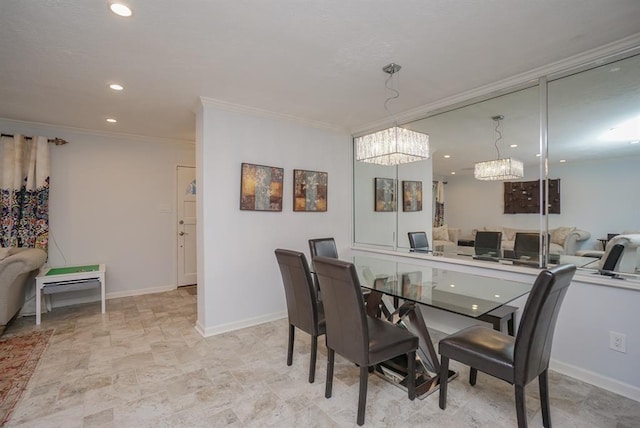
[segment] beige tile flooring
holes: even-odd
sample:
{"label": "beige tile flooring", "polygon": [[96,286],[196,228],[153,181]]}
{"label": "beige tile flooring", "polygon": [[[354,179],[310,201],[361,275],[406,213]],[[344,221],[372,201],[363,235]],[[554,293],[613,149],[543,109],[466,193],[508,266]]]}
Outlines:
{"label": "beige tile flooring", "polygon": [[[293,366],[286,366],[287,323],[285,319],[204,339],[195,331],[196,297],[194,287],[169,292],[108,300],[106,315],[101,314],[99,303],[57,309],[43,316],[42,329],[55,328],[55,334],[8,425],[18,427],[266,427],[332,427],[355,426],[359,369],[336,355],[333,398],[324,398],[326,348],[320,339],[316,382],[308,384],[309,337],[301,331],[297,333]],[[454,364],[453,368],[460,371],[460,376],[451,383],[447,411],[439,410],[437,392],[423,400],[409,401],[403,391],[375,376],[370,376],[365,426],[506,427],[516,426],[512,386],[479,373],[476,387],[470,387],[467,381],[468,369]],[[554,427],[640,427],[640,403],[553,372],[550,376],[552,419]],[[542,426],[536,381],[527,390],[529,427]],[[11,335],[35,329],[34,316],[16,320],[4,334]]]}

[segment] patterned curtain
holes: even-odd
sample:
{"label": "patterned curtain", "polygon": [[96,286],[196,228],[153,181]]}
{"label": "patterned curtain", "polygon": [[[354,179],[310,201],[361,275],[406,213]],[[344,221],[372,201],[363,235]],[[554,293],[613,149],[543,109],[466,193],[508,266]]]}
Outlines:
{"label": "patterned curtain", "polygon": [[29,247],[42,248],[47,252],[49,223],[48,216],[50,153],[47,137],[35,137],[28,139],[21,135],[0,137],[0,212],[1,216],[0,231],[0,247]]}
{"label": "patterned curtain", "polygon": [[436,182],[434,196],[435,194],[435,207],[434,216],[433,227],[439,227],[444,225],[444,184],[441,180]]}

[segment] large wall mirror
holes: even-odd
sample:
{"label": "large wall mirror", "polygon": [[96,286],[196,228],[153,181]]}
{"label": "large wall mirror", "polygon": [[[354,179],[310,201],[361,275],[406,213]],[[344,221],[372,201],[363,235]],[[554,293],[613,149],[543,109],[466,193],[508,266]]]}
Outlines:
{"label": "large wall mirror", "polygon": [[[515,233],[548,231],[553,262],[553,253],[595,257],[602,256],[608,236],[640,231],[640,197],[635,184],[640,182],[640,124],[627,121],[640,119],[640,55],[596,65],[577,72],[548,77],[546,107],[548,111],[548,153],[540,153],[541,98],[538,82],[439,111],[402,126],[429,134],[432,156],[430,160],[396,167],[383,167],[354,162],[354,239],[356,243],[405,249],[409,246],[406,235],[408,231],[426,231],[433,248],[438,244],[447,251],[456,252],[464,245],[470,245],[478,230],[501,230],[503,248],[513,248]],[[474,178],[474,164],[499,157],[517,158],[525,164],[523,178],[508,181],[517,184],[552,179],[559,193],[559,213],[546,216],[528,213],[505,214],[505,181],[482,181]],[[396,211],[375,212],[375,177],[393,178],[396,188]],[[422,181],[422,212],[403,212],[402,183],[405,179]],[[444,182],[444,227],[434,228],[434,182]],[[524,204],[532,189],[522,187]],[[584,265],[596,269],[601,268],[601,261]],[[548,175],[544,173],[544,161],[548,161]],[[634,272],[626,263],[624,271]],[[504,117],[498,123],[493,119],[497,116]],[[627,135],[619,129],[629,127]],[[636,249],[635,259],[640,260]]]}

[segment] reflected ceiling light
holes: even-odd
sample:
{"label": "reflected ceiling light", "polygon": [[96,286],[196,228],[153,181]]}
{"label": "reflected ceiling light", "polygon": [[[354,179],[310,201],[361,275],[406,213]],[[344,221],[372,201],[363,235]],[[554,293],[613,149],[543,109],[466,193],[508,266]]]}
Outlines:
{"label": "reflected ceiling light", "polygon": [[109,88],[116,91],[121,91],[125,88],[122,85],[113,83],[115,84],[109,84]]}
{"label": "reflected ceiling light", "polygon": [[450,155],[444,155],[444,159],[445,157],[447,159],[451,157]]}
{"label": "reflected ceiling light", "polygon": [[[429,147],[429,135],[396,126],[370,134],[354,138],[355,150],[355,157],[357,161],[372,163],[382,165],[395,165],[423,160],[430,158]],[[384,86],[396,94],[384,102],[384,109],[390,114],[386,104],[391,100],[399,97],[399,91],[388,86],[389,81],[402,67],[397,64],[392,63],[382,68],[389,75]]]}
{"label": "reflected ceiling light", "polygon": [[115,123],[118,121],[114,118],[107,118],[106,121],[110,123]]}
{"label": "reflected ceiling light", "polygon": [[513,148],[517,148],[518,146],[518,144],[512,144],[508,147]]}
{"label": "reflected ceiling light", "polygon": [[635,141],[630,141],[629,144],[636,144],[640,143],[640,140],[633,140]]}
{"label": "reflected ceiling light", "polygon": [[109,6],[111,11],[116,14],[123,17],[129,17],[133,14],[130,8],[124,4],[120,3],[111,3]]}
{"label": "reflected ceiling light", "polygon": [[537,152],[536,157],[540,157],[541,155],[542,154],[538,153]]}
{"label": "reflected ceiling light", "polygon": [[453,171],[452,170],[451,175],[456,175],[456,173],[457,172]]}
{"label": "reflected ceiling light", "polygon": [[640,139],[640,116],[639,116],[623,122],[607,131],[601,135],[601,139],[605,141],[629,141],[636,140]]}
{"label": "reflected ceiling light", "polygon": [[559,160],[560,163],[564,163],[567,161],[564,159]]}
{"label": "reflected ceiling light", "polygon": [[486,161],[476,163],[474,167],[474,177],[479,180],[485,180],[489,181],[500,180],[518,179],[524,177],[523,164],[522,162],[513,158],[500,158],[500,153],[498,143],[502,138],[502,133],[499,129],[500,124],[505,116],[498,115],[491,118],[496,123],[495,130],[497,137],[494,143],[497,153],[497,159]]}

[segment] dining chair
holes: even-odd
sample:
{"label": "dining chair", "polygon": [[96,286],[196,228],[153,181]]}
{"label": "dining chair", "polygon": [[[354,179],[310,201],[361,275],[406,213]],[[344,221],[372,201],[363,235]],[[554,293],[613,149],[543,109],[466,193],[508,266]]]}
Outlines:
{"label": "dining chair", "polygon": [[[308,240],[312,262],[313,265],[313,260],[316,256],[320,256],[338,259],[339,258],[337,249],[334,238],[319,238]],[[322,296],[321,295],[316,273],[314,268],[313,276],[314,282],[318,296]],[[370,290],[366,288],[362,288],[361,291],[366,301],[370,294]],[[321,297],[319,297],[320,301]]]}
{"label": "dining chair", "polygon": [[604,262],[599,270],[599,274],[609,276],[615,277],[615,272],[620,262],[623,253],[625,249],[625,246],[621,244],[616,244],[607,249],[606,253],[603,257]]}
{"label": "dining chair", "polygon": [[425,232],[408,232],[408,236],[411,250],[415,252],[425,252],[429,250],[429,245],[428,238]]}
{"label": "dining chair", "polygon": [[284,249],[276,249],[275,253],[282,277],[286,297],[289,327],[287,362],[288,367],[292,365],[294,340],[296,327],[312,336],[309,374],[309,383],[314,383],[317,352],[317,337],[325,334],[326,328],[323,305],[317,299],[306,258],[303,253]]}
{"label": "dining chair", "polygon": [[528,232],[518,232],[515,234],[514,251],[515,259],[524,259],[539,260],[540,250],[540,236],[538,233]]}
{"label": "dining chair", "polygon": [[502,236],[502,232],[488,231],[477,231],[475,236],[474,245],[474,251],[477,256],[487,256],[500,257],[500,252]]}
{"label": "dining chair", "polygon": [[328,351],[327,372],[325,397],[330,398],[332,394],[334,360],[336,352],[360,367],[359,399],[358,404],[357,425],[364,425],[369,367],[396,357],[406,355],[408,366],[403,385],[407,387],[409,400],[415,400],[415,362],[418,338],[405,329],[389,322],[367,315],[362,295],[360,291],[360,283],[354,265],[347,262],[325,257],[316,257],[314,260],[323,297],[326,317],[326,343]]}
{"label": "dining chair", "polygon": [[478,370],[507,382],[515,386],[515,399],[518,428],[526,428],[525,386],[538,376],[543,424],[546,428],[551,428],[548,386],[548,370],[554,330],[561,305],[576,270],[575,265],[566,264],[541,272],[537,277],[524,307],[520,325],[515,338],[483,326],[472,326],[446,337],[439,342],[440,364],[440,392],[439,403],[441,410],[446,408],[449,360],[453,359],[470,367],[469,383],[475,386]]}

